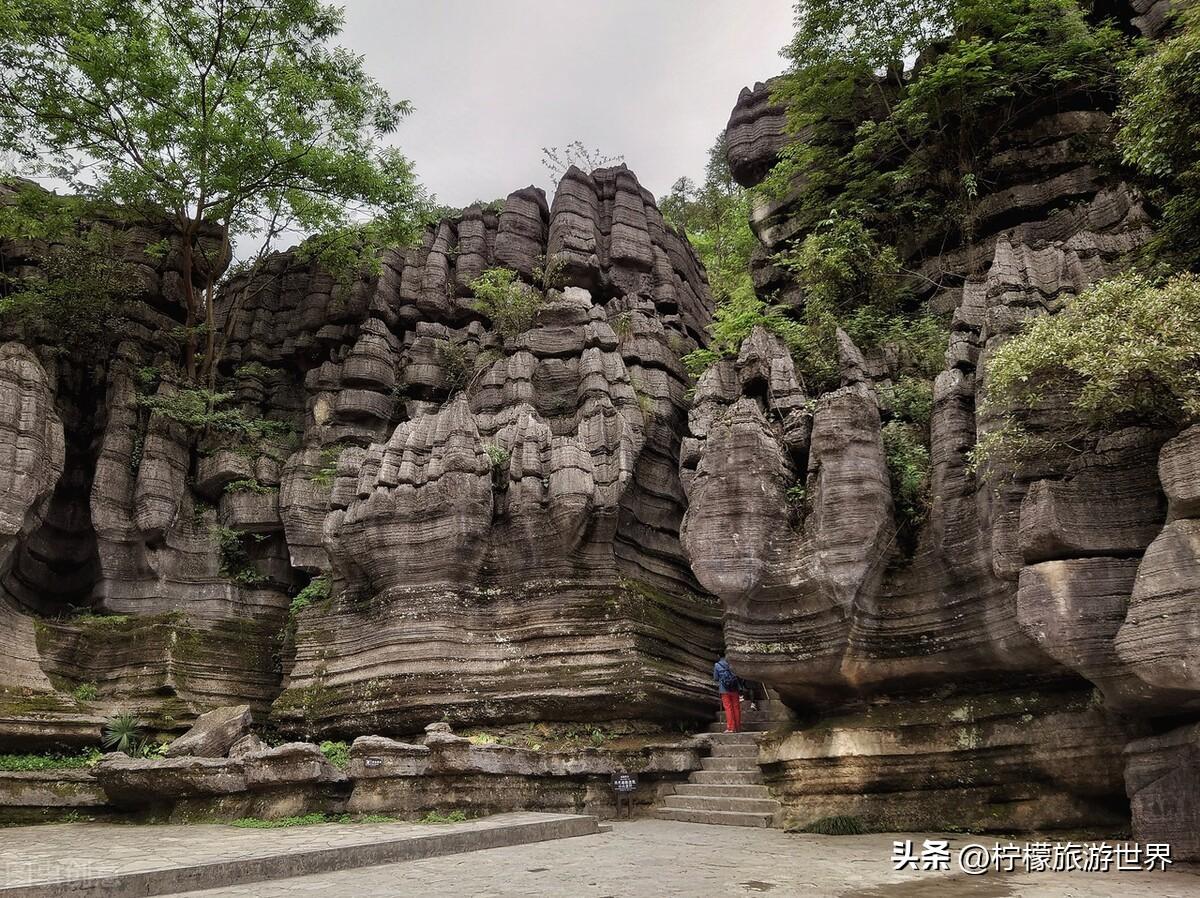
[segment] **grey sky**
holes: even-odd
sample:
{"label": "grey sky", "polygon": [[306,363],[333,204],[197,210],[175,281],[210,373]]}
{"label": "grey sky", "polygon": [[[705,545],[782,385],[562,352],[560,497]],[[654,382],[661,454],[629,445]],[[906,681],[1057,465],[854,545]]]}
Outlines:
{"label": "grey sky", "polygon": [[680,175],[702,176],[707,150],[725,124],[741,87],[778,73],[784,65],[778,53],[792,34],[792,0],[569,0],[343,0],[347,21],[341,43],[366,56],[368,69],[395,97],[411,100],[417,109],[401,126],[394,140],[415,163],[420,180],[445,204],[456,205],[499,197],[530,182],[550,190],[550,177],[541,163],[542,146],[563,146],[574,140],[624,158],[645,186],[660,197]]}

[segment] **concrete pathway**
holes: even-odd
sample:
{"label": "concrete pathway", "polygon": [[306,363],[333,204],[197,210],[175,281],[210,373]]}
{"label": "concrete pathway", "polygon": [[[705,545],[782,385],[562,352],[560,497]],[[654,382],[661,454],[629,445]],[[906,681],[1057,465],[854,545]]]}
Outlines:
{"label": "concrete pathway", "polygon": [[[892,835],[841,837],[786,834],[780,831],[650,820],[615,823],[612,834],[507,848],[226,889],[186,893],[175,898],[342,898],[405,898],[409,896],[467,896],[485,898],[540,896],[655,898],[665,895],[698,898],[765,895],[775,898],[960,898],[1182,898],[1200,895],[1200,876],[1182,872],[1012,874],[972,876],[916,871],[892,872]],[[994,839],[951,837],[951,850],[971,840],[990,844]],[[918,845],[926,836],[904,834]]]}
{"label": "concrete pathway", "polygon": [[57,898],[66,894],[80,898],[139,898],[187,889],[229,888],[244,883],[249,895],[257,894],[258,882],[525,843],[599,833],[595,817],[557,814],[511,813],[454,824],[383,823],[379,824],[323,824],[272,829],[239,828],[221,824],[147,825],[88,823],[11,828],[0,831],[0,898]]}

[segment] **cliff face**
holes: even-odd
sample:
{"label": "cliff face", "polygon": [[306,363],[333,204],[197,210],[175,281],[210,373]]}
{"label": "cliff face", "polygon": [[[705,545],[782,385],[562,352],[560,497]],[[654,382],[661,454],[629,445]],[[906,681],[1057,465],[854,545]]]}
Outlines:
{"label": "cliff face", "polygon": [[[566,173],[551,204],[535,187],[511,193],[500,211],[472,207],[430,229],[419,247],[385,252],[378,274],[342,283],[301,252],[277,253],[255,277],[235,276],[218,302],[225,343],[217,386],[254,430],[192,429],[164,411],[181,387],[163,372],[178,359],[182,301],[176,248],[145,254],[164,234],[116,220],[92,224],[123,233],[135,282],[121,297],[119,332],[83,353],[61,353],[50,334],[12,327],[0,333],[0,735],[4,746],[95,741],[105,716],[132,709],[158,729],[179,730],[204,709],[245,702],[282,731],[307,737],[410,734],[443,719],[469,724],[702,720],[714,713],[708,670],[723,635],[738,673],[765,683],[799,714],[799,723],[762,746],[769,781],[801,823],[845,813],[881,828],[1120,832],[1133,819],[1135,833],[1200,857],[1195,757],[1199,744],[1200,428],[1174,433],[1134,427],[1075,440],[1055,395],[1024,425],[1057,449],[1036,460],[971,469],[969,451],[999,423],[983,410],[989,356],[1031,316],[1052,314],[1150,238],[1152,219],[1138,191],[1095,159],[1111,142],[1111,116],[1079,93],[1034,106],[995,145],[963,241],[923,233],[902,260],[930,284],[923,301],[950,321],[943,369],[932,381],[929,512],[917,532],[905,531],[892,492],[883,435],[904,365],[898,351],[865,352],[840,333],[838,388],[809,395],[784,344],[763,329],[690,386],[680,357],[705,343],[713,304],[700,263],[625,167]],[[742,184],[758,184],[791,139],[766,84],[742,92],[726,133],[730,167]],[[802,236],[793,195],[756,202],[751,223],[762,245],[752,270],[759,295],[800,308],[804,292],[770,257]],[[471,283],[495,266],[514,271],[545,298],[527,326],[507,329],[478,310]],[[6,270],[36,270],[43,246],[0,245]],[[1163,3],[1138,9],[1147,34],[1161,27]],[[211,234],[213,265],[228,262]]]}
{"label": "cliff face", "polygon": [[[229,336],[218,385],[245,419],[273,423],[252,436],[189,429],[159,408],[179,388],[154,372],[179,349],[169,337],[181,317],[171,253],[157,262],[135,253],[146,288],[123,299],[132,319],[125,339],[86,362],[50,350],[37,334],[12,332],[0,355],[4,415],[3,570],[5,738],[35,742],[94,738],[105,713],[125,707],[170,730],[212,706],[246,701],[286,731],[313,734],[407,733],[442,718],[478,723],[544,720],[665,722],[709,715],[705,668],[719,638],[718,612],[693,579],[677,537],[685,503],[677,471],[687,383],[679,358],[703,341],[712,305],[703,273],[687,243],[665,227],[651,197],[624,166],[564,177],[552,208],[534,187],[512,193],[499,213],[473,208],[429,231],[421,247],[386,254],[380,274],[343,285],[294,252],[277,255],[254,281],[236,277],[220,301]],[[503,265],[531,281],[546,258],[559,260],[530,329],[502,335],[475,307],[469,284],[487,268]],[[315,575],[330,585],[308,608],[288,610],[293,596]],[[30,247],[8,246],[7,260],[36,255]],[[96,685],[96,701],[71,694],[81,684]]]}
{"label": "cliff face", "polygon": [[[928,827],[947,821],[972,828],[1084,828],[1119,824],[1126,791],[1133,800],[1135,830],[1145,837],[1175,831],[1197,811],[1194,788],[1173,812],[1163,812],[1164,772],[1183,771],[1196,740],[1192,729],[1169,731],[1200,711],[1200,678],[1191,646],[1196,629],[1190,506],[1180,472],[1191,469],[1196,428],[1179,435],[1135,427],[1076,441],[1065,424],[1065,397],[1054,397],[1024,424],[1057,448],[1035,461],[969,468],[968,452],[999,423],[983,411],[989,354],[1032,316],[1055,313],[1067,298],[1119,270],[1122,256],[1149,239],[1152,223],[1138,192],[1095,158],[1111,141],[1111,117],[1076,96],[1052,98],[999,138],[962,242],[939,253],[909,246],[905,264],[929,277],[928,307],[951,318],[944,370],[933,381],[930,510],[908,552],[901,547],[880,431],[900,368],[895,352],[864,353],[839,334],[840,388],[816,397],[803,395],[784,345],[765,331],[756,332],[737,358],[715,365],[698,382],[681,463],[689,504],[681,538],[700,583],[721,598],[731,659],[738,670],[777,689],[788,702],[815,715],[771,753],[776,784],[807,819],[848,812],[893,825]],[[768,85],[758,84],[739,98],[726,132],[731,169],[745,186],[758,184],[788,140]],[[754,277],[761,294],[800,307],[804,292],[768,259],[803,234],[791,213],[794,194],[756,203],[751,223],[762,244]],[[798,510],[787,490],[803,484],[805,500]]]}

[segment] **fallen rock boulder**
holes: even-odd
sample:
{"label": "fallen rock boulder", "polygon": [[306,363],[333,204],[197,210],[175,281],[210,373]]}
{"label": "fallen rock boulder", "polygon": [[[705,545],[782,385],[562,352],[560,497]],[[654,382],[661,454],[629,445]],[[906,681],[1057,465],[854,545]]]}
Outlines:
{"label": "fallen rock boulder", "polygon": [[221,758],[227,756],[234,744],[248,735],[252,724],[249,705],[238,705],[218,708],[201,715],[186,733],[171,743],[165,753],[167,758],[186,757]]}

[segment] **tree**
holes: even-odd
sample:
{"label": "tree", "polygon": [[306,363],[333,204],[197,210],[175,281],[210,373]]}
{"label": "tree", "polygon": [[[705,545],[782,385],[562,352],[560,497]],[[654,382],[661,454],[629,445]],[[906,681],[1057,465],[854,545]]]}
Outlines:
{"label": "tree", "polygon": [[947,0],[865,0],[848,4],[845,0],[806,0],[796,5],[796,34],[784,52],[798,69],[836,60],[846,62],[880,73],[902,71],[906,61],[950,33],[953,28],[952,3]]}
{"label": "tree", "polygon": [[714,297],[720,301],[748,287],[752,290],[749,271],[750,257],[758,242],[749,226],[749,205],[747,193],[733,178],[728,165],[723,131],[709,151],[704,183],[698,186],[689,178],[683,177],[676,181],[671,191],[660,203],[660,209],[668,223],[682,230],[705,266]]}
{"label": "tree", "polygon": [[326,232],[322,244],[310,250],[347,263],[380,242],[411,237],[423,200],[410,164],[397,150],[378,146],[411,109],[406,102],[394,102],[365,71],[361,57],[329,44],[341,30],[342,11],[313,0],[10,0],[0,7],[0,152],[14,153],[44,175],[62,178],[78,193],[115,204],[131,215],[169,218],[179,239],[187,337],[182,364],[190,380],[212,387],[222,346],[216,343],[215,299],[223,264],[221,244],[258,242],[250,265],[262,260],[275,237],[287,231]]}
{"label": "tree", "polygon": [[1160,285],[1138,275],[1130,274],[1101,282],[1069,301],[1060,313],[1034,318],[1020,333],[1000,346],[987,361],[987,408],[1003,413],[1008,409],[1036,407],[1048,391],[1068,397],[1081,426],[1107,430],[1127,425],[1182,426],[1200,417],[1200,278],[1190,274],[1179,274]]}
{"label": "tree", "polygon": [[1126,95],[1117,113],[1121,126],[1117,140],[1125,161],[1139,170],[1147,178],[1150,194],[1162,207],[1162,218],[1149,249],[1169,262],[1195,270],[1200,267],[1200,147],[1195,136],[1200,116],[1200,10],[1188,6],[1175,13],[1176,30],[1156,50],[1131,67],[1126,83]]}
{"label": "tree", "polygon": [[542,148],[542,164],[558,182],[573,165],[588,174],[595,169],[623,162],[623,155],[610,155],[597,149],[588,147],[581,140],[575,140],[560,149],[558,146]]}
{"label": "tree", "polygon": [[776,85],[774,97],[787,106],[790,131],[805,136],[786,147],[763,189],[777,195],[794,194],[793,219],[805,230],[834,211],[862,221],[887,245],[906,244],[909,256],[937,235],[949,246],[969,238],[975,199],[993,185],[985,183],[986,164],[998,142],[1019,121],[1048,102],[1084,92],[1093,104],[1116,105],[1119,67],[1128,52],[1128,41],[1116,26],[1099,21],[1077,0],[918,0],[898,6],[871,0],[865,7],[832,0],[797,4],[799,33],[786,52],[793,64]]}

